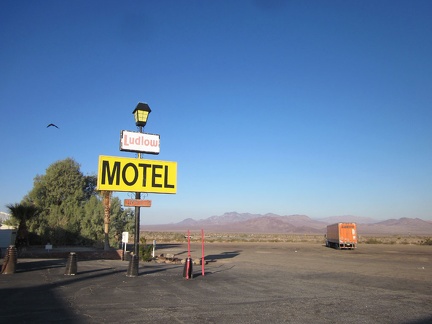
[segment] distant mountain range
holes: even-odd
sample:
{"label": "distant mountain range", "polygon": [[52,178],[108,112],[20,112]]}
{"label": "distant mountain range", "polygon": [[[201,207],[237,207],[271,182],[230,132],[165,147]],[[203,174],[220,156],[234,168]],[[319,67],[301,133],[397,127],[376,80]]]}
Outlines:
{"label": "distant mountain range", "polygon": [[[359,234],[403,235],[425,235],[432,236],[432,221],[427,221],[417,218],[409,218],[391,219],[383,221],[377,221],[370,218],[355,216],[337,216],[324,218],[315,220],[305,215],[296,215],[282,216],[270,213],[264,215],[258,214],[227,212],[220,216],[212,216],[205,219],[195,220],[191,218],[186,219],[178,223],[155,225],[149,225],[141,226],[141,230],[146,231],[178,231],[197,230],[204,229],[205,231],[220,232],[254,233],[303,234],[325,234],[327,225],[339,222],[356,222]],[[0,211],[0,222],[9,218],[9,214]]]}
{"label": "distant mountain range", "polygon": [[214,216],[204,219],[196,220],[189,218],[177,223],[161,225],[149,225],[141,226],[141,230],[150,231],[175,231],[198,230],[203,229],[207,231],[222,232],[256,233],[301,234],[325,234],[327,225],[339,222],[353,222],[357,223],[358,233],[363,234],[414,235],[432,235],[432,221],[427,221],[417,218],[409,218],[391,219],[384,221],[377,221],[370,218],[355,216],[338,216],[319,219],[315,220],[305,215],[298,215],[282,216],[270,213],[266,215],[245,213],[229,212],[219,216]]}

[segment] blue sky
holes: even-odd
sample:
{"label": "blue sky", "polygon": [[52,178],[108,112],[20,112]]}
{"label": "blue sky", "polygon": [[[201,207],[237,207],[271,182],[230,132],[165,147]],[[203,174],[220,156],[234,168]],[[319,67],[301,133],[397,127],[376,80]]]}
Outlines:
{"label": "blue sky", "polygon": [[[34,177],[56,161],[71,157],[80,163],[83,174],[97,174],[98,155],[134,157],[133,153],[119,151],[120,130],[136,130],[132,112],[138,102],[147,102],[152,110],[145,132],[161,135],[161,154],[145,158],[178,162],[177,195],[149,194],[146,198],[152,200],[152,208],[142,208],[142,224],[160,224],[180,221],[187,218],[201,219],[231,211],[255,213],[304,214],[314,218],[344,215],[362,216],[377,219],[414,217],[432,221],[432,1],[289,1],[275,0],[201,1],[5,1],[0,3],[0,90],[1,126],[0,211],[7,211],[5,204],[18,202],[32,189]],[[45,128],[49,123],[56,123],[61,129]],[[118,193],[121,199],[132,198],[132,194]]]}

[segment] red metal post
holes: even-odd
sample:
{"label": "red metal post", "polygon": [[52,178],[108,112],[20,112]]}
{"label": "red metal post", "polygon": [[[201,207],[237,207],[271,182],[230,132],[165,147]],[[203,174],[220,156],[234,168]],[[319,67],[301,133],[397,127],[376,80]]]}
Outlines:
{"label": "red metal post", "polygon": [[188,237],[188,255],[189,259],[191,257],[190,242],[190,230],[188,230],[188,235],[187,233]]}
{"label": "red metal post", "polygon": [[205,274],[205,262],[204,245],[204,231],[202,228],[201,232],[202,238],[202,257],[201,261],[202,269],[202,276],[206,275]]}

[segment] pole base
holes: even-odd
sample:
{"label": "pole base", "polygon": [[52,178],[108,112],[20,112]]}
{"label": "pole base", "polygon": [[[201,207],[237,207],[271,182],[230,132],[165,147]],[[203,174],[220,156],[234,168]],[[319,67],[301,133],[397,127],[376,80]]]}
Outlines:
{"label": "pole base", "polygon": [[135,254],[131,254],[130,259],[130,260],[126,276],[129,277],[134,277],[138,276],[139,260],[137,255]]}

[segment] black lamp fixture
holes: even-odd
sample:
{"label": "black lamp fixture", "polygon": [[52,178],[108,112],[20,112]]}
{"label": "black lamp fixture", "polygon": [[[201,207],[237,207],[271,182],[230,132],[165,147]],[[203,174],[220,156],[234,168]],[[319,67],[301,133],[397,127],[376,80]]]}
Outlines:
{"label": "black lamp fixture", "polygon": [[145,126],[147,122],[148,116],[150,114],[151,110],[147,103],[139,103],[138,104],[133,112],[136,124],[136,126]]}

